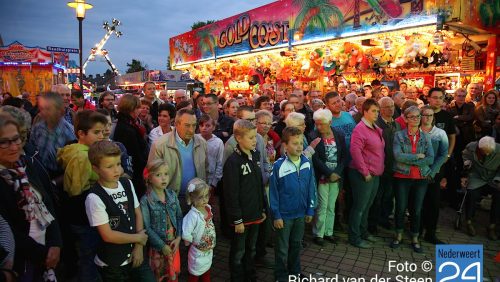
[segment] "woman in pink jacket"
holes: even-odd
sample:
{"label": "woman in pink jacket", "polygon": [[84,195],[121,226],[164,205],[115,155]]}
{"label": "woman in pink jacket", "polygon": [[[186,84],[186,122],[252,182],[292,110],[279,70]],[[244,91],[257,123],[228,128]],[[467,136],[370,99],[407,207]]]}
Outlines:
{"label": "woman in pink jacket", "polygon": [[384,149],[385,143],[382,134],[382,130],[375,123],[379,114],[380,108],[375,99],[367,99],[363,104],[362,108],[363,116],[353,131],[351,139],[350,151],[352,159],[350,164],[349,177],[352,189],[353,199],[353,203],[349,219],[349,242],[353,245],[360,248],[371,248],[376,238],[369,234],[367,230],[368,226],[368,214],[377,192],[379,184],[379,178],[382,174],[384,170],[384,160],[385,156]]}

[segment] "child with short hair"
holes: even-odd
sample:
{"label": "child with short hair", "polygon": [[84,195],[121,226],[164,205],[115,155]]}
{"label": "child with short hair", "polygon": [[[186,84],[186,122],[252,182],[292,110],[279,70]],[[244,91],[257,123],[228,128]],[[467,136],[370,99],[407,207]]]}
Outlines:
{"label": "child with short hair", "polygon": [[259,225],[265,220],[267,204],[259,161],[260,153],[255,150],[256,146],[256,127],[252,122],[245,120],[239,120],[235,122],[233,131],[237,144],[235,150],[228,158],[225,163],[223,171],[223,186],[224,198],[228,220],[234,227],[234,235],[231,242],[229,263],[230,265],[231,281],[256,281],[256,273],[254,264],[257,236],[259,232]]}
{"label": "child with short hair", "polygon": [[182,237],[185,242],[186,246],[190,246],[188,254],[188,269],[189,273],[188,282],[195,282],[199,281],[210,282],[210,269],[212,262],[213,252],[216,242],[216,235],[211,207],[208,203],[210,195],[210,187],[206,182],[199,178],[194,178],[188,183],[186,199],[191,208],[184,218],[182,225]]}
{"label": "child with short hair", "polygon": [[156,159],[149,163],[144,170],[144,178],[146,182],[147,188],[146,194],[141,198],[141,208],[144,221],[144,225],[149,235],[149,264],[154,274],[157,281],[178,281],[178,276],[180,272],[180,263],[179,245],[181,238],[183,214],[175,191],[167,188],[169,177],[167,167],[167,163],[162,159]]}
{"label": "child with short hair", "polygon": [[216,122],[213,118],[206,114],[203,114],[199,119],[199,126],[200,136],[204,138],[207,142],[207,151],[208,167],[207,182],[210,186],[211,190],[209,204],[210,204],[215,215],[219,215],[218,204],[215,195],[216,189],[222,177],[223,163],[224,143],[220,138],[213,134],[216,127]]}
{"label": "child with short hair", "polygon": [[89,150],[89,160],[93,169],[99,177],[97,182],[90,190],[85,202],[86,212],[91,226],[96,228],[102,240],[96,254],[94,261],[98,267],[103,281],[126,281],[130,279],[134,281],[154,281],[154,278],[148,266],[143,261],[143,248],[146,244],[148,237],[144,229],[142,215],[132,182],[128,179],[120,177],[123,171],[121,164],[121,152],[118,146],[111,141],[101,141],[93,144]]}
{"label": "child with short hair", "polygon": [[[82,281],[97,281],[99,275],[96,267],[93,261],[98,243],[99,237],[95,229],[91,228],[85,211],[85,200],[89,189],[98,180],[98,175],[93,171],[88,158],[89,147],[96,142],[104,139],[103,135],[107,121],[105,116],[97,112],[90,110],[81,110],[76,114],[74,122],[74,129],[78,142],[74,144],[67,145],[59,150],[57,154],[57,161],[64,171],[63,188],[68,197],[63,199],[61,208],[64,212],[62,215],[63,229],[68,227],[68,233],[71,232],[76,243],[80,246],[77,250],[78,262],[78,278]],[[66,247],[70,248],[66,243]]]}
{"label": "child with short hair", "polygon": [[301,272],[300,257],[301,243],[304,233],[305,223],[311,223],[316,203],[316,182],[311,161],[303,155],[303,134],[300,128],[293,127],[287,127],[283,130],[282,137],[282,141],[287,154],[280,158],[274,163],[272,172],[270,178],[270,208],[277,237],[275,248],[275,267],[274,272],[276,281],[289,281],[289,276],[298,276]]}

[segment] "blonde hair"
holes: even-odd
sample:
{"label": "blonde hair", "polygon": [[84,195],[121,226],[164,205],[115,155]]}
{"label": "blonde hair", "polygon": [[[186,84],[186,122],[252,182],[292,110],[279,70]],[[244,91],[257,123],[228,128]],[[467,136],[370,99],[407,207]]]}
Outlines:
{"label": "blonde hair", "polygon": [[143,172],[143,174],[144,180],[149,190],[150,188],[151,190],[151,184],[150,186],[149,180],[150,176],[157,172],[162,166],[167,166],[167,163],[162,159],[155,159],[151,161],[150,160],[147,165]]}
{"label": "blonde hair", "polygon": [[186,200],[188,205],[192,205],[196,199],[198,199],[201,194],[206,190],[209,190],[210,186],[203,180],[200,178],[194,178],[188,182],[186,193]]}
{"label": "blonde hair", "polygon": [[245,120],[240,119],[235,122],[233,126],[233,134],[235,137],[241,137],[245,135],[248,132],[256,129],[256,127],[252,122]]}

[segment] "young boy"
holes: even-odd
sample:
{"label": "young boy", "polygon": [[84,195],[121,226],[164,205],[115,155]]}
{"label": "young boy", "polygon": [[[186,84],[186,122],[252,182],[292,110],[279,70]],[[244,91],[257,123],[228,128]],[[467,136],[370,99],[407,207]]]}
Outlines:
{"label": "young boy", "polygon": [[314,214],[314,210],[316,203],[316,183],[312,167],[312,163],[302,154],[303,150],[303,133],[299,128],[293,127],[287,127],[283,130],[282,139],[286,155],[280,158],[274,163],[272,172],[270,178],[270,210],[276,232],[275,259],[275,280],[280,281],[289,281],[289,276],[298,276],[301,272],[300,257],[301,241],[304,234],[305,223],[310,223]]}
{"label": "young boy", "polygon": [[120,177],[123,172],[121,165],[121,151],[118,146],[111,141],[100,141],[91,146],[88,154],[92,169],[98,174],[98,181],[90,190],[85,202],[86,212],[91,226],[96,228],[102,240],[94,260],[99,269],[103,281],[148,281],[154,281],[153,274],[143,259],[143,249],[148,239],[143,226],[143,221],[140,206],[131,181]]}
{"label": "young boy", "polygon": [[57,161],[64,170],[63,188],[69,197],[62,200],[64,213],[62,219],[63,223],[62,226],[70,229],[73,236],[80,247],[78,249],[78,277],[80,281],[97,281],[98,276],[98,272],[93,262],[93,260],[99,239],[98,234],[89,225],[88,219],[85,212],[85,199],[90,188],[97,180],[97,175],[92,170],[88,157],[89,146],[98,141],[103,140],[103,134],[108,121],[104,115],[90,110],[82,110],[76,114],[74,126],[74,131],[79,143],[68,145],[59,150],[57,156]]}
{"label": "young boy", "polygon": [[224,145],[222,140],[220,138],[213,134],[216,126],[216,122],[213,118],[206,114],[203,114],[198,121],[199,125],[200,136],[204,138],[207,142],[207,149],[208,169],[207,182],[210,186],[211,191],[209,204],[211,205],[213,214],[215,215],[219,215],[218,205],[216,201],[215,194],[215,190],[218,184],[222,177],[223,164],[222,160],[223,160]]}
{"label": "young boy", "polygon": [[259,163],[259,152],[255,151],[257,134],[256,127],[252,122],[245,120],[239,120],[235,122],[233,131],[237,144],[235,150],[228,158],[225,163],[223,171],[223,189],[226,212],[228,218],[228,222],[234,227],[234,234],[231,243],[229,260],[231,281],[235,282],[244,281],[256,281],[256,273],[254,264],[254,260],[259,224],[266,219],[266,206],[267,206]]}

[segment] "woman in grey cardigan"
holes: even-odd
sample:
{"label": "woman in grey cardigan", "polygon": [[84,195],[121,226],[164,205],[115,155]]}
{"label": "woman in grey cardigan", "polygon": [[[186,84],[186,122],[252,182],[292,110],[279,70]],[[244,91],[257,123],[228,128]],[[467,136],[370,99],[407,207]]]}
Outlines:
{"label": "woman in grey cardigan", "polygon": [[493,195],[492,205],[490,211],[490,224],[487,229],[488,231],[488,237],[492,240],[498,239],[495,229],[496,222],[500,216],[500,202],[500,144],[495,143],[494,137],[485,136],[477,142],[472,142],[468,144],[463,152],[464,165],[464,169],[469,169],[467,188],[466,211],[467,227],[467,231],[470,236],[474,236],[476,232],[472,222],[476,208],[476,203],[484,190]]}

